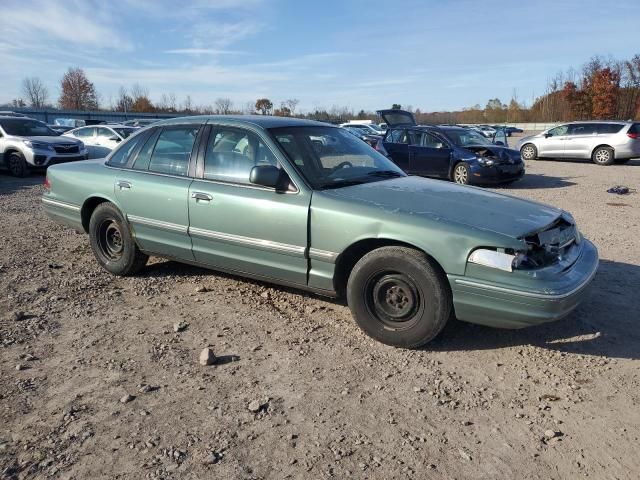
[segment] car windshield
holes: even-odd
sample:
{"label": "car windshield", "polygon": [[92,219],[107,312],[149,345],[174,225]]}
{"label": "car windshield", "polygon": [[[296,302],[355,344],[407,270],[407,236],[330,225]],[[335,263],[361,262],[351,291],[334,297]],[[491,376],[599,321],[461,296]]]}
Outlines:
{"label": "car windshield", "polygon": [[118,135],[124,139],[128,137],[133,133],[137,131],[138,130],[134,128],[120,127],[112,127],[112,128]]}
{"label": "car windshield", "polygon": [[45,123],[35,120],[16,117],[17,118],[5,119],[0,120],[0,124],[5,132],[9,135],[29,137],[30,136],[58,136],[58,133],[49,128]]}
{"label": "car windshield", "polygon": [[484,145],[492,145],[492,142],[481,134],[475,131],[468,129],[462,129],[460,130],[445,130],[445,135],[456,145],[460,147]]}
{"label": "car windshield", "polygon": [[294,127],[270,129],[270,132],[294,165],[315,189],[335,188],[378,181],[390,178],[407,176],[396,165],[365,143],[343,129],[332,127]]}

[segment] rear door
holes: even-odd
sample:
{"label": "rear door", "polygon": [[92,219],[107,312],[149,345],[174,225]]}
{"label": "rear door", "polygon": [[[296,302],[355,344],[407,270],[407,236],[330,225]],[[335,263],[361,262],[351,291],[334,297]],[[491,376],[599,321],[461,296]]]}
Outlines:
{"label": "rear door", "polygon": [[137,242],[141,249],[148,252],[183,260],[193,260],[191,240],[188,234],[189,206],[189,187],[192,181],[190,175],[196,170],[192,162],[193,153],[201,124],[169,125],[144,134],[144,144],[140,146],[130,167],[119,171],[116,177],[114,188],[116,196],[133,228]]}
{"label": "rear door", "polygon": [[564,158],[565,143],[570,125],[561,125],[548,130],[544,138],[541,139],[538,143],[538,155],[551,158]]}
{"label": "rear door", "polygon": [[199,153],[197,176],[189,190],[189,231],[192,238],[194,259],[199,262],[222,269],[304,285],[307,283],[308,262],[306,256],[308,241],[308,219],[311,194],[297,189],[281,191],[252,184],[249,179],[252,168],[258,165],[273,165],[282,168],[275,144],[261,133],[240,127],[220,125],[208,125]]}
{"label": "rear door", "polygon": [[406,128],[393,128],[388,130],[383,142],[384,147],[387,152],[390,159],[405,172],[410,173],[410,163],[409,152],[410,138]]}
{"label": "rear door", "polygon": [[409,148],[410,154],[410,168],[411,172],[417,175],[429,176],[441,178],[449,175],[450,160],[452,151],[443,140],[428,132],[424,131],[412,130],[410,136],[412,141]]}
{"label": "rear door", "polygon": [[595,145],[594,143],[597,139],[597,124],[593,123],[576,123],[570,125],[567,134],[564,146],[564,158],[590,158],[592,149]]}

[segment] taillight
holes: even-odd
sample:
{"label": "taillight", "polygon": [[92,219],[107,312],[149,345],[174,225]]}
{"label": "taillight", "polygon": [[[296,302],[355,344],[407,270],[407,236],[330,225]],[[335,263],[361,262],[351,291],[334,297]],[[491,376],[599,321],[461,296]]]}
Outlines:
{"label": "taillight", "polygon": [[640,134],[638,133],[627,133],[627,135],[629,138],[636,139],[640,138]]}
{"label": "taillight", "polygon": [[44,182],[43,187],[44,185],[45,190],[50,191],[51,187],[51,184],[49,180],[48,176],[46,176]]}

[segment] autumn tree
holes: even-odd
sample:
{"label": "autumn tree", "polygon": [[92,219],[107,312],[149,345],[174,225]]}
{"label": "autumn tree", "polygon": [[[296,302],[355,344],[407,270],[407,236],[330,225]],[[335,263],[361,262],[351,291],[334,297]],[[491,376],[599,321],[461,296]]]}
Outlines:
{"label": "autumn tree", "polygon": [[28,77],[23,79],[22,86],[23,95],[24,95],[32,108],[44,108],[48,99],[48,90],[39,77]]}
{"label": "autumn tree", "polygon": [[391,109],[396,110],[400,110],[402,108],[401,105],[402,104],[396,104],[394,103],[391,108]]}
{"label": "autumn tree", "polygon": [[616,117],[617,102],[619,93],[620,75],[608,67],[606,67],[594,72],[591,83],[592,103],[592,114],[594,118],[601,119],[612,119]]}
{"label": "autumn tree", "polygon": [[255,110],[261,114],[264,115],[268,115],[272,114],[273,108],[273,104],[269,99],[265,98],[261,98],[256,101],[255,106]]}
{"label": "autumn tree", "polygon": [[216,98],[215,105],[215,110],[217,114],[225,115],[230,114],[233,104],[232,99],[224,97]]}
{"label": "autumn tree", "polygon": [[61,94],[58,101],[61,109],[78,110],[94,110],[98,108],[98,96],[95,88],[92,82],[90,82],[83,70],[77,67],[71,68],[66,72],[61,80]]}
{"label": "autumn tree", "polygon": [[285,117],[289,117],[293,115],[289,107],[285,106],[283,102],[280,108],[275,110],[274,115],[279,116]]}

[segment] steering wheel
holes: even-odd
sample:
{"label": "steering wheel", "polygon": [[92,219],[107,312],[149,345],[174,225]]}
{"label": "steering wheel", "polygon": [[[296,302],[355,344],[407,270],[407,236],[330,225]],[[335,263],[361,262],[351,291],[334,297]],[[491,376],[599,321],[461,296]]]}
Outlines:
{"label": "steering wheel", "polygon": [[332,171],[336,171],[343,168],[348,167],[350,168],[354,166],[353,165],[351,162],[347,161],[344,161],[342,162],[334,167],[333,167]]}

